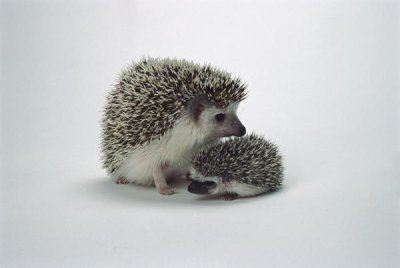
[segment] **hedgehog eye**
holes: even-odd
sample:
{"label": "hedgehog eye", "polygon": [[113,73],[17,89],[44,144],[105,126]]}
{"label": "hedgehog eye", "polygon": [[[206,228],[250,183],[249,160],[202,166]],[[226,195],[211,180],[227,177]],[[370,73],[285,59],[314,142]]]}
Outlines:
{"label": "hedgehog eye", "polygon": [[225,118],[225,114],[219,113],[221,114],[217,114],[215,117],[216,120],[220,122],[222,122]]}

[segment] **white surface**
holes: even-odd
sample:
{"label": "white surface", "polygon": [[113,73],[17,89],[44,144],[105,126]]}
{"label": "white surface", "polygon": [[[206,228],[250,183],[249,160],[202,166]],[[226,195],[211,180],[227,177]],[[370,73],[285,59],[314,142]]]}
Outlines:
{"label": "white surface", "polygon": [[[399,78],[399,3],[386,1],[363,2],[335,1],[295,2],[211,1],[69,1],[8,1],[1,4],[1,151],[2,155],[0,267],[337,267],[399,267]],[[220,66],[240,76],[248,83],[249,95],[240,108],[241,119],[249,130],[264,134],[278,143],[285,157],[286,173],[285,187],[280,192],[256,198],[233,201],[200,200],[181,189],[178,194],[169,197],[159,196],[154,189],[111,184],[101,169],[98,154],[100,113],[106,93],[122,66],[143,55],[183,57]]]}

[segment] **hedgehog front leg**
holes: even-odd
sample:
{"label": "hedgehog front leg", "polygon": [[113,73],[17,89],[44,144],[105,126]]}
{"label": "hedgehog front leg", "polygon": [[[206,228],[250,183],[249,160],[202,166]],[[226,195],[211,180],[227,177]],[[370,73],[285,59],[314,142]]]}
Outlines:
{"label": "hedgehog front leg", "polygon": [[166,181],[166,176],[163,171],[163,169],[162,167],[158,167],[153,173],[154,182],[157,190],[160,194],[165,195],[170,195],[175,193],[175,190],[168,185]]}

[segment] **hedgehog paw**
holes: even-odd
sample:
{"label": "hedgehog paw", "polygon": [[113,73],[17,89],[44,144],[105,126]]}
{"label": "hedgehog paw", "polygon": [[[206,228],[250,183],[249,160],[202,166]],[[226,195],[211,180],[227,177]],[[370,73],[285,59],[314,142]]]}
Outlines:
{"label": "hedgehog paw", "polygon": [[130,182],[123,177],[118,177],[118,179],[114,182],[117,184],[129,184]]}
{"label": "hedgehog paw", "polygon": [[237,194],[233,193],[229,193],[225,194],[221,196],[221,200],[227,201],[231,201],[237,198],[238,196]]}
{"label": "hedgehog paw", "polygon": [[162,195],[171,195],[175,193],[176,193],[174,189],[167,186],[165,187],[163,187],[157,188],[157,191]]}

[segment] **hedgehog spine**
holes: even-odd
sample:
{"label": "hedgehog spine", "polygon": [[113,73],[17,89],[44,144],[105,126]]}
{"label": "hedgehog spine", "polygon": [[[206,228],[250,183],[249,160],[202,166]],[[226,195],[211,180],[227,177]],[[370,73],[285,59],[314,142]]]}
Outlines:
{"label": "hedgehog spine", "polygon": [[237,197],[242,197],[258,195],[264,192],[276,190],[280,188],[283,177],[283,168],[280,155],[275,145],[259,136],[254,134],[241,138],[234,138],[217,144],[206,146],[192,159],[191,177],[195,180],[189,185],[188,190],[193,193],[200,194],[222,194],[222,198],[226,200],[231,200]]}

